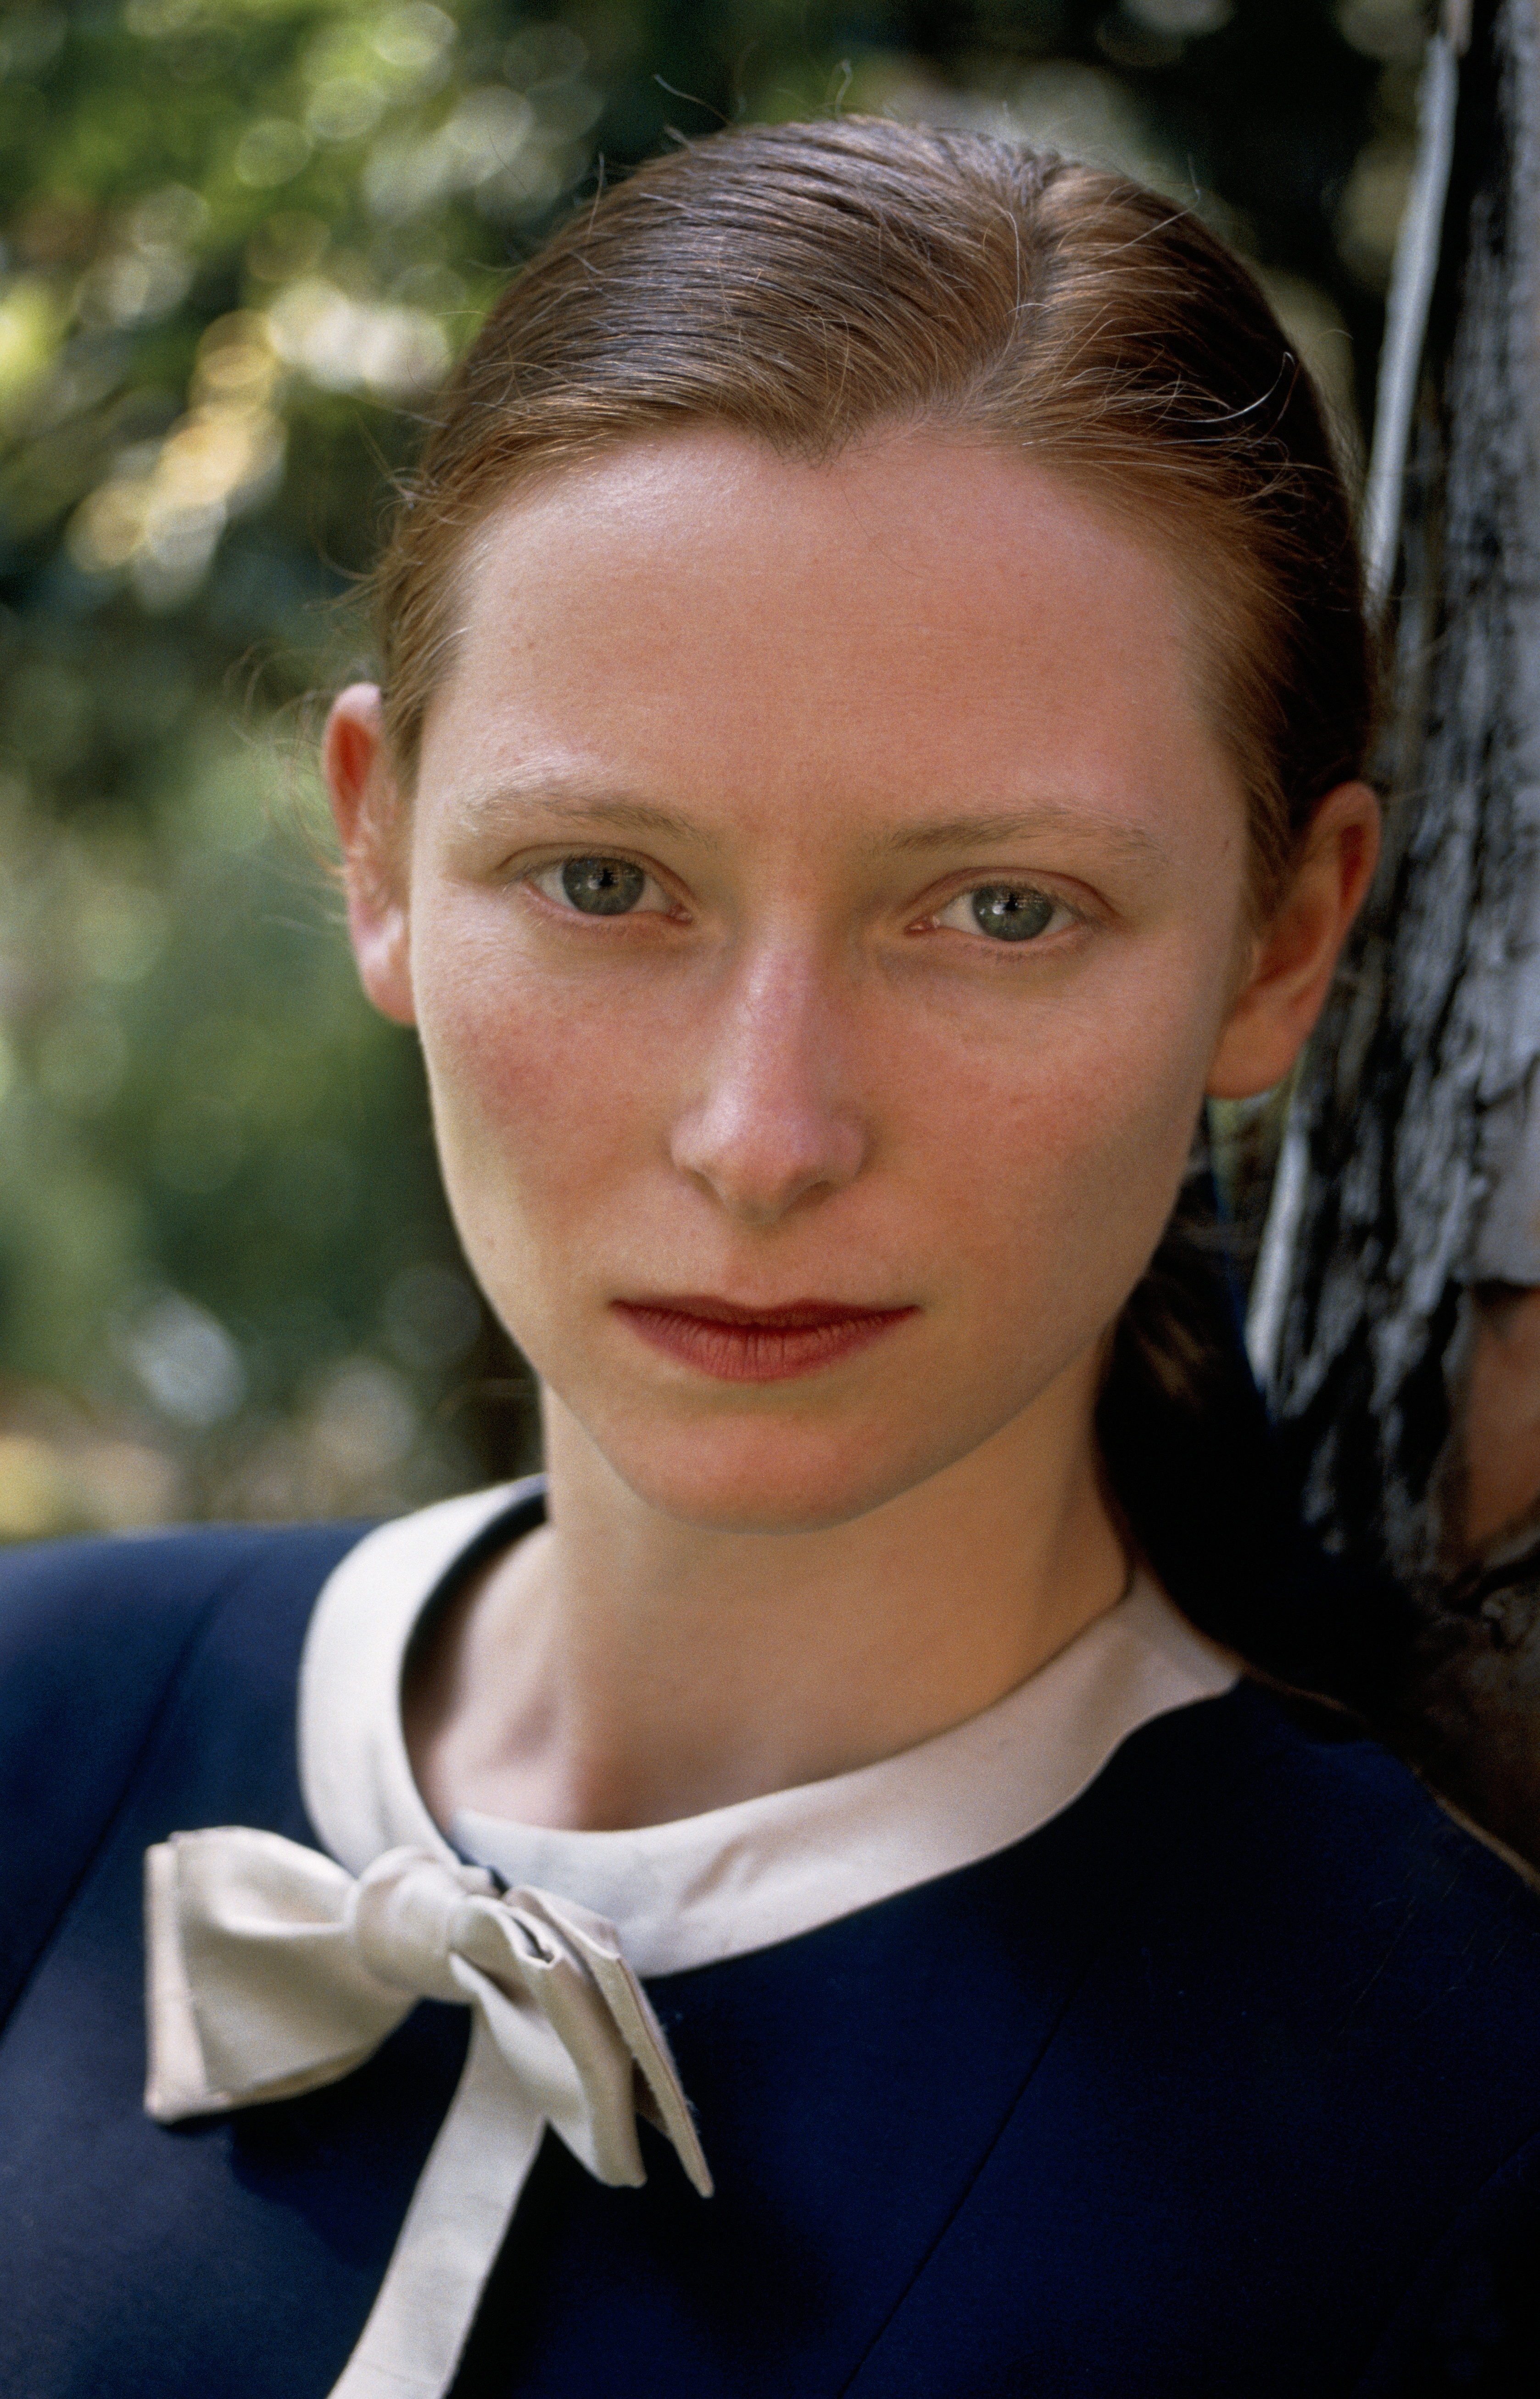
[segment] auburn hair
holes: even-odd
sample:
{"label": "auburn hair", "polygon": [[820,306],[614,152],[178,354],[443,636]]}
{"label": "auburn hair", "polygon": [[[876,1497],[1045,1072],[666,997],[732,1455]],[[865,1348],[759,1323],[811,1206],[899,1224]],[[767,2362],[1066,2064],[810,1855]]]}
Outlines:
{"label": "auburn hair", "polygon": [[449,383],[374,582],[387,735],[398,774],[410,784],[426,708],[453,654],[466,536],[521,482],[640,433],[701,420],[739,428],[787,455],[817,460],[887,427],[928,423],[1027,454],[1165,547],[1185,583],[1217,725],[1239,768],[1250,803],[1256,888],[1264,904],[1319,798],[1359,772],[1372,716],[1372,682],[1351,509],[1317,393],[1254,278],[1190,210],[1112,174],[982,136],[854,118],[730,130],[647,163],[583,209],[507,287]]}

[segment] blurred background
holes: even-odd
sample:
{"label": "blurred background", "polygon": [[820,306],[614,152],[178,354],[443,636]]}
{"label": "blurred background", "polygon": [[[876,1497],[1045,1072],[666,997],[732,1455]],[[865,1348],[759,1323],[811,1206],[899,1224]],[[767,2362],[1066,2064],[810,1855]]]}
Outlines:
{"label": "blurred background", "polygon": [[203,1516],[282,1517],[405,1508],[529,1462],[534,1430],[525,1378],[466,1278],[439,1190],[412,1037],[370,1015],[345,956],[310,760],[318,698],[370,658],[357,590],[423,405],[510,268],[606,172],[727,121],[859,109],[984,125],[1131,170],[1204,214],[1250,258],[1331,399],[1349,461],[1362,460],[1391,254],[1411,167],[1425,9],[1402,0],[589,0],[538,15],[486,0],[112,0],[0,5],[0,1538]]}

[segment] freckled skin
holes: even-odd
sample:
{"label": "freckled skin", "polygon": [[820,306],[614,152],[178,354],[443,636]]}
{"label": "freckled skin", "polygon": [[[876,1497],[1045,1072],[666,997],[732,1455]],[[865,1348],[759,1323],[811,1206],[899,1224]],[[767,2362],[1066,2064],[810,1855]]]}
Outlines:
{"label": "freckled skin", "polygon": [[[605,502],[576,524],[571,488],[503,517],[472,570],[469,639],[426,739],[412,853],[412,976],[450,1187],[470,1253],[539,1370],[628,1478],[696,1521],[818,1519],[877,1504],[1011,1423],[1094,1340],[1140,1271],[1172,1202],[1226,1000],[1244,869],[1242,802],[1190,699],[1175,592],[1164,566],[994,456],[936,462],[965,487],[961,510],[887,492],[877,472],[771,470],[788,496],[745,541],[743,481],[765,470],[728,451],[701,471],[669,450],[600,469]],[[508,780],[534,751],[592,761],[596,776],[709,827],[721,849],[651,837],[635,853],[677,873],[696,925],[535,926],[501,870],[503,842],[546,832],[499,815],[490,842],[454,824],[452,795]],[[603,1313],[610,1297],[648,1289],[776,1300],[826,1294],[922,1310],[868,1361],[808,1385],[730,1394],[655,1366]],[[942,869],[1049,873],[1110,918],[1042,956],[959,932],[912,933]],[[1160,839],[1170,864],[1112,862],[1072,827],[982,850],[867,863],[862,841],[896,825],[1079,795]]]}
{"label": "freckled skin", "polygon": [[[674,1588],[729,1573],[753,1588],[791,1565],[854,1588],[885,1575],[912,1613],[969,1515],[993,1552],[952,1684],[928,1703],[936,1725],[985,1702],[1114,1595],[1124,1569],[1096,1480],[1090,1424],[1101,1343],[1170,1213],[1203,1092],[1262,1090],[1285,1071],[1314,1014],[1372,853],[1372,801],[1356,786],[1328,805],[1317,862],[1265,940],[1248,932],[1246,810],[1233,765],[1204,716],[1177,577],[1168,561],[1023,459],[926,431],[862,445],[818,468],[783,461],[741,437],[700,427],[628,445],[507,504],[468,546],[457,658],[429,710],[407,836],[379,863],[392,806],[366,694],[338,703],[331,771],[352,871],[354,933],[371,995],[421,1032],[448,1188],[470,1260],[542,1379],[559,1526],[605,1525],[609,1557],[667,1557]],[[647,1347],[614,1303],[682,1293],[765,1307],[813,1298],[914,1311],[871,1347],[822,1371],[763,1385],[722,1381]],[[626,858],[648,877],[638,910],[597,918],[562,901],[561,860]],[[1039,891],[1055,904],[1043,934],[1009,943],[979,929],[968,894],[999,884]]]}

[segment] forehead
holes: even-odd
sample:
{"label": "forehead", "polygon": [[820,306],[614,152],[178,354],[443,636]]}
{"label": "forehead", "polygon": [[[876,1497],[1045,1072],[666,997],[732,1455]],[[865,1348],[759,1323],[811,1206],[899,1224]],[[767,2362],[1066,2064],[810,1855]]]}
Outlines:
{"label": "forehead", "polygon": [[1024,774],[1047,793],[1149,807],[1193,782],[1231,780],[1202,707],[1178,578],[1164,556],[1027,458],[936,431],[896,433],[808,465],[723,429],[698,427],[627,444],[516,495],[478,530],[463,562],[455,660],[428,713],[423,779],[494,779],[534,753],[698,798],[784,806],[837,793],[853,809],[900,818],[909,806],[933,813],[939,785],[977,801],[1017,796]]}

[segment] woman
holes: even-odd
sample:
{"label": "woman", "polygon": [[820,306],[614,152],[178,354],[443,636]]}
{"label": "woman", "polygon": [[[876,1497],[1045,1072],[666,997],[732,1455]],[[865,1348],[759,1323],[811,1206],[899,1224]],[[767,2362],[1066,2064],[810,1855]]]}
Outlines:
{"label": "woman", "polygon": [[858,122],[733,133],[647,168],[569,225],[493,311],[452,388],[378,578],[382,682],[337,699],[325,748],[360,972],[373,1002],[421,1035],[445,1176],[469,1259],[540,1377],[548,1474],[379,1529],[210,1534],[21,1556],[9,1565],[12,2014],[0,2054],[11,2261],[0,2340],[16,2393],[1362,2393],[1531,2387],[1540,1945],[1530,1895],[1378,1750],[1302,1732],[1179,1607],[1212,1617],[1215,1522],[1240,1622],[1275,1535],[1242,1490],[1232,1416],[1190,1426],[1192,1329],[1146,1274],[1178,1196],[1201,1102],[1277,1083],[1309,1029],[1374,860],[1376,808],[1360,773],[1372,701],[1348,509],[1311,389],[1249,277],[1191,219],[1110,178],[981,141]]}

